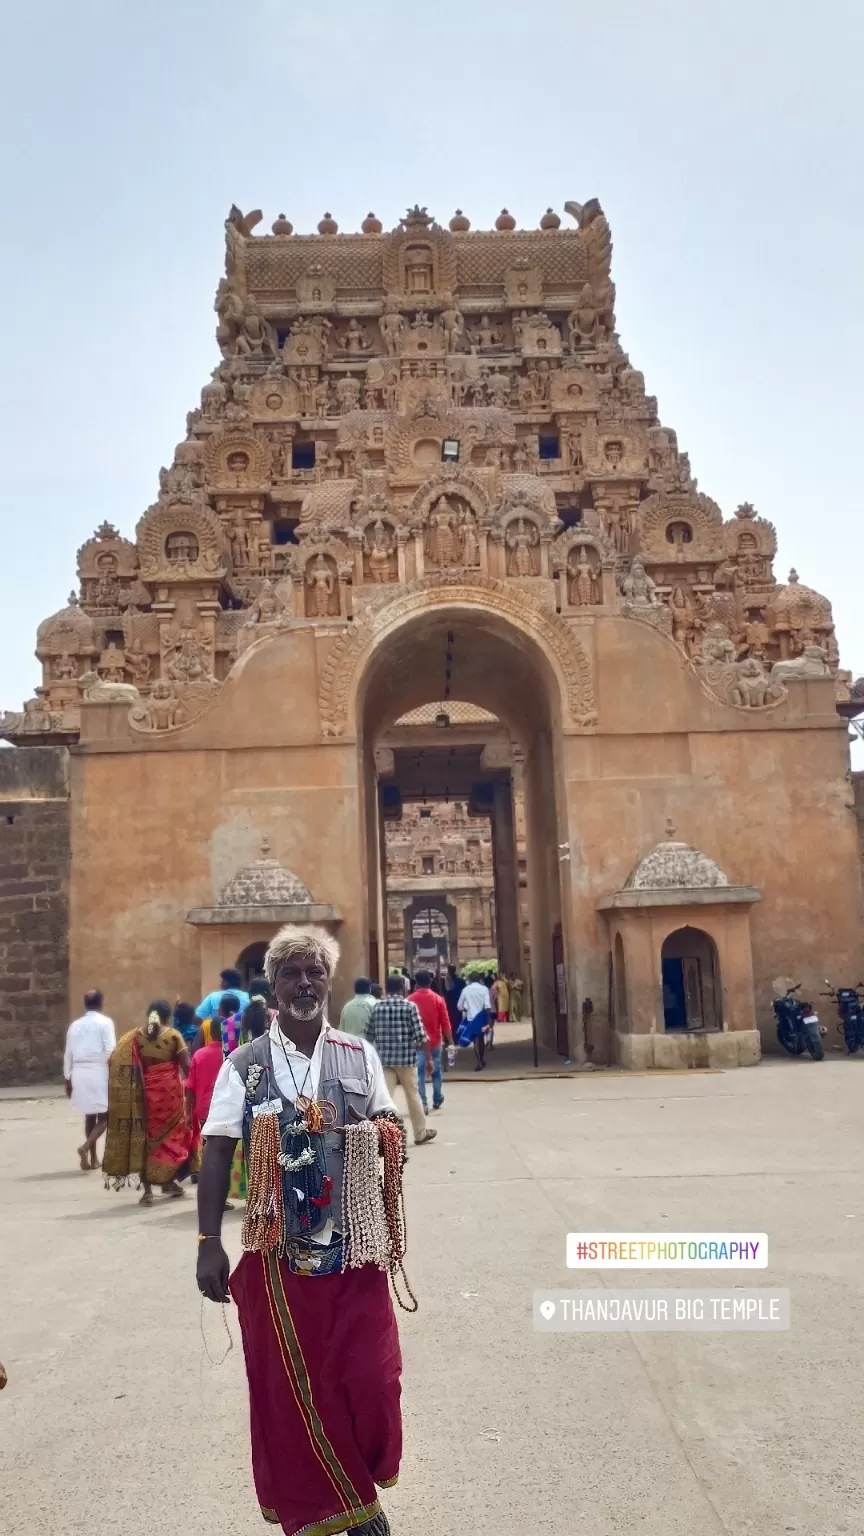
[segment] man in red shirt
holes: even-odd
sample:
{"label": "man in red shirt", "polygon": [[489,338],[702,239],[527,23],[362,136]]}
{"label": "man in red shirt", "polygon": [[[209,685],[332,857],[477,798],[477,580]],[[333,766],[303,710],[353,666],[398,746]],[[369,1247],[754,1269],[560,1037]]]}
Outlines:
{"label": "man in red shirt", "polygon": [[416,988],[407,999],[418,1007],[429,1045],[417,1050],[418,1089],[424,1109],[428,1111],[426,1092],[427,1063],[431,1062],[433,1085],[433,1110],[439,1109],[443,1103],[442,1074],[442,1056],[443,1042],[452,1047],[453,1042],[448,1009],[443,998],[431,989],[431,974],[425,971],[418,971],[415,978]]}

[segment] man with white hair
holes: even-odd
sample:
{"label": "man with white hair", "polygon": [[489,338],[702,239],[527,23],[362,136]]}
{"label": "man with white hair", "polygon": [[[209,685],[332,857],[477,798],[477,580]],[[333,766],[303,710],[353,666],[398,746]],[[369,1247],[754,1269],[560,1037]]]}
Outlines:
{"label": "man with white hair", "polygon": [[[221,1304],[233,1297],[239,1313],[250,1394],[253,1474],[263,1517],[290,1536],[331,1536],[347,1530],[367,1536],[390,1536],[376,1490],[396,1482],[401,1454],[400,1349],[386,1273],[371,1263],[343,1269],[344,1125],[395,1114],[378,1055],[368,1041],[331,1028],[326,1019],[327,998],[340,947],[324,928],[288,926],[275,935],[264,965],[279,1008],[267,1034],[236,1049],[220,1070],[203,1133],[206,1143],[198,1190],[199,1230],[197,1276],[202,1295]],[[243,1255],[233,1273],[220,1238],[235,1143],[242,1134],[246,1150],[249,1188]]]}

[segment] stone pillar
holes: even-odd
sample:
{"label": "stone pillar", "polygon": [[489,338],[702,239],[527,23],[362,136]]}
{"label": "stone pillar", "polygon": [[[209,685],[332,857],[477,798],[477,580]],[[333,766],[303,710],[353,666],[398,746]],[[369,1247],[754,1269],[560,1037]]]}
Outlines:
{"label": "stone pillar", "polygon": [[518,861],[517,857],[511,780],[495,781],[493,789],[492,842],[499,961],[501,968],[509,974],[521,974],[521,954],[519,914]]}

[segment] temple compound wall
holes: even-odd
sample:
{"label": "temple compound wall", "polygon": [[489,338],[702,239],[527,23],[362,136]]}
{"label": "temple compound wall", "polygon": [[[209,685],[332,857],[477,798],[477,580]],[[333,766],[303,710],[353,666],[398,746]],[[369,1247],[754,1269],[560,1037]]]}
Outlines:
{"label": "temple compound wall", "polygon": [[67,1026],[70,832],[68,754],[65,748],[39,747],[21,751],[0,751],[0,1086],[39,1080],[59,1072],[58,1046]]}
{"label": "temple compound wall", "polygon": [[[269,235],[254,234],[260,215],[230,211],[225,272],[216,299],[221,360],[132,540],[105,523],[79,549],[77,590],[36,632],[44,679],[34,698],[0,721],[19,765],[38,747],[68,751],[70,795],[31,806],[58,824],[52,880],[38,939],[59,957],[45,996],[61,991],[63,815],[70,813],[69,980],[72,1003],[87,986],[102,985],[120,1028],[130,1026],[154,996],[199,998],[223,963],[251,964],[280,920],[305,914],[330,923],[344,946],[335,1007],[356,974],[383,972],[388,951],[384,811],[376,744],[397,719],[435,700],[461,700],[493,715],[518,749],[524,809],[525,892],[532,1006],[541,1040],[565,1054],[638,1066],[751,1063],[772,1035],[771,979],[793,971],[813,991],[823,975],[863,972],[861,863],[849,767],[848,720],[864,709],[864,688],[840,667],[830,603],[796,576],[775,577],[776,529],[745,502],[728,518],[704,491],[616,335],[609,224],[595,199],[523,231],[503,212],[494,231],[473,231],[462,213],[443,228],[417,206],[388,233],[371,214],[358,234],[340,234],[329,216],[307,237],[280,216]],[[57,1020],[6,1058],[18,1076],[55,1063],[63,1040]],[[513,804],[505,758],[487,785],[498,808]],[[515,838],[498,817],[506,880],[516,890]]]}

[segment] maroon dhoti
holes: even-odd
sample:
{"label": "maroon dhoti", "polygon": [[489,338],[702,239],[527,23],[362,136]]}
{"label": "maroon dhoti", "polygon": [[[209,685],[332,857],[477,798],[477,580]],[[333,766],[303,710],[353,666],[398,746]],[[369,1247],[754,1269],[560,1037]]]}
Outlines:
{"label": "maroon dhoti", "polygon": [[391,1486],[397,1479],[401,1455],[400,1348],[386,1274],[373,1266],[318,1276],[291,1273],[286,1262],[272,1255],[246,1252],[231,1277],[230,1288],[238,1308],[249,1385],[253,1475],[263,1517],[290,1536],[333,1536],[373,1518],[380,1508],[375,1487]]}

